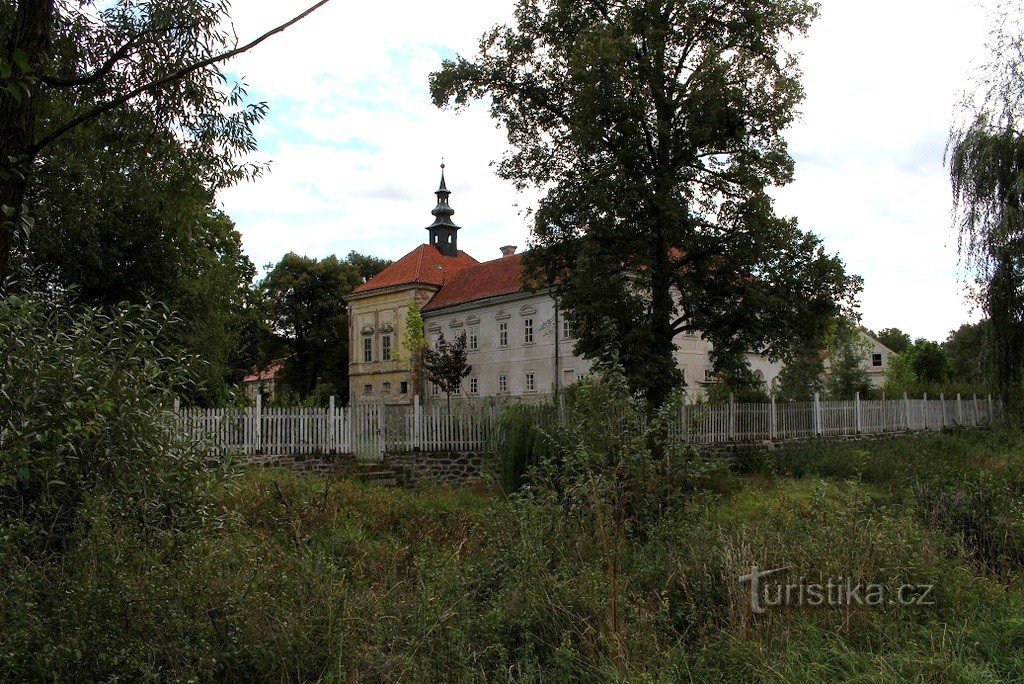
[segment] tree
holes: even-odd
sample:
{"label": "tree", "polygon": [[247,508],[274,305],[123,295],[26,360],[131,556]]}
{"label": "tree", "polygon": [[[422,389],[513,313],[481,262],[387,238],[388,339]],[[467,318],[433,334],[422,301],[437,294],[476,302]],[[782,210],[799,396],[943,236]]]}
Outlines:
{"label": "tree", "polygon": [[[203,184],[204,170],[185,156],[172,136],[141,117],[127,130],[114,130],[106,120],[80,128],[39,157],[27,197],[34,208],[35,227],[26,243],[31,261],[44,283],[73,288],[81,302],[99,306],[152,300],[163,302],[175,312],[181,323],[165,329],[166,343],[177,345],[199,361],[196,371],[204,382],[185,398],[210,404],[226,401],[228,385],[236,383],[259,359],[251,354],[239,353],[251,342],[241,337],[248,322],[255,268],[242,250],[241,238],[230,218],[216,208],[213,195]],[[139,149],[148,150],[144,163],[138,163]]]}
{"label": "tree", "polygon": [[[296,17],[243,46],[237,46],[227,18],[228,3],[211,0],[118,1],[97,6],[88,0],[21,0],[0,7],[0,31],[5,44],[0,56],[0,206],[4,215],[0,227],[0,288],[9,277],[13,245],[33,225],[30,213],[25,211],[26,193],[34,176],[36,162],[52,145],[98,119],[116,120],[141,116],[172,132],[182,147],[198,163],[205,163],[214,185],[222,185],[249,174],[252,169],[235,161],[255,147],[250,127],[264,116],[265,104],[244,105],[244,90],[239,83],[231,87],[216,65],[246,51],[304,18],[330,0],[323,0]],[[136,157],[144,163],[144,148]]]}
{"label": "tree", "polygon": [[910,335],[897,328],[892,327],[881,330],[875,338],[892,351],[898,354],[901,353],[911,346],[912,342]]}
{"label": "tree", "polygon": [[886,370],[883,391],[890,396],[898,396],[911,393],[917,395],[920,384],[913,366],[912,354],[905,350],[904,352],[890,355]]}
{"label": "tree", "polygon": [[826,387],[831,396],[837,399],[852,399],[857,393],[866,394],[870,391],[870,384],[864,362],[871,350],[871,345],[865,338],[856,322],[850,319],[839,319],[834,323],[826,341],[827,372],[825,381]]}
{"label": "tree", "polygon": [[285,365],[285,382],[301,399],[309,396],[320,382],[329,385],[339,396],[348,397],[348,368],[349,348],[347,310],[344,297],[362,282],[356,267],[333,256],[318,260],[289,253],[270,271],[260,285],[266,299],[272,328],[283,337],[290,353]]}
{"label": "tree", "polygon": [[472,369],[467,363],[468,353],[466,334],[462,333],[453,343],[448,343],[442,333],[437,342],[436,348],[426,347],[423,352],[423,366],[427,379],[437,385],[446,395],[448,410],[450,414],[450,399],[452,394],[459,391],[463,380],[471,373]]}
{"label": "tree", "polygon": [[951,374],[951,366],[948,356],[943,348],[939,343],[921,338],[915,341],[914,345],[906,352],[911,361],[911,364],[918,379],[924,382],[939,384],[949,382]]}
{"label": "tree", "polygon": [[786,401],[809,401],[813,399],[814,395],[823,391],[825,387],[824,382],[825,368],[824,339],[818,344],[810,344],[801,351],[792,355],[776,378],[774,390],[779,399]]}
{"label": "tree", "polygon": [[786,46],[793,37],[806,32],[817,6],[804,0],[673,0],[596,0],[584,3],[518,0],[515,26],[494,28],[483,39],[476,59],[449,60],[430,78],[434,104],[462,106],[475,98],[490,98],[492,115],[505,126],[511,147],[498,172],[521,188],[531,186],[545,190],[535,217],[527,268],[529,284],[559,283],[562,308],[579,333],[575,352],[594,360],[618,356],[634,391],[643,393],[654,407],[665,402],[681,379],[674,358],[676,335],[697,330],[712,342],[715,370],[724,375],[741,370],[751,349],[784,359],[806,340],[821,336],[829,323],[855,297],[859,281],[848,277],[840,260],[825,253],[818,237],[801,232],[794,221],[777,217],[766,188],[790,182],[794,168],[782,134],[803,95],[795,59]]}
{"label": "tree", "polygon": [[951,371],[953,379],[959,382],[981,385],[989,385],[991,376],[991,364],[988,353],[991,334],[987,320],[976,324],[966,324],[949,334],[943,346],[950,360]]}
{"label": "tree", "polygon": [[345,260],[354,267],[359,274],[363,282],[368,281],[393,262],[389,260],[367,255],[363,255],[351,250]]}
{"label": "tree", "polygon": [[1003,399],[1017,406],[1024,400],[1024,208],[1021,190],[1024,185],[1024,130],[1019,126],[1024,117],[1024,35],[1018,3],[1006,0],[996,10],[989,42],[990,59],[982,72],[976,93],[966,97],[959,121],[953,125],[947,149],[947,159],[954,197],[955,225],[960,235],[960,252],[975,282],[977,298],[988,318],[991,332],[989,346],[995,388]]}
{"label": "tree", "polygon": [[424,329],[424,323],[421,312],[414,302],[410,302],[407,309],[406,317],[401,346],[401,361],[406,364],[409,370],[413,396],[419,396],[422,390],[423,363],[425,351],[429,348],[426,339]]}
{"label": "tree", "polygon": [[[302,400],[310,397],[320,384],[319,394],[335,394],[348,398],[349,339],[348,334],[348,313],[344,297],[364,281],[364,273],[374,275],[388,265],[389,261],[350,252],[348,258],[342,261],[333,256],[320,260],[289,253],[261,280],[260,289],[270,328],[282,339],[288,353],[285,368],[285,384]],[[263,363],[269,362],[272,357],[264,357]]]}

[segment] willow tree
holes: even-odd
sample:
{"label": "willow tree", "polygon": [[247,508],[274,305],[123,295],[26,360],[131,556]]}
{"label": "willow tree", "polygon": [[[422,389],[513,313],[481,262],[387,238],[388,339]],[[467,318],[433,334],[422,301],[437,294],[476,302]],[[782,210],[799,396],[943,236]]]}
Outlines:
{"label": "willow tree", "polygon": [[954,126],[948,146],[947,159],[953,189],[955,226],[960,236],[960,254],[976,286],[974,290],[979,304],[990,320],[989,331],[990,353],[995,387],[1004,400],[1019,406],[1023,398],[1024,372],[1024,126],[1024,38],[1020,21],[1021,2],[1004,2],[996,11],[994,25],[989,41],[990,59],[982,70],[978,88],[964,103],[960,124]]}
{"label": "willow tree", "polygon": [[528,262],[528,281],[558,283],[561,302],[577,335],[576,352],[594,360],[617,359],[635,391],[659,406],[682,381],[674,357],[678,335],[699,333],[712,342],[715,371],[726,377],[751,377],[744,358],[752,350],[783,358],[810,339],[821,339],[843,303],[850,303],[858,286],[837,258],[826,254],[817,238],[800,230],[795,221],[777,216],[766,189],[791,182],[794,167],[783,134],[803,96],[796,57],[787,46],[807,30],[817,11],[815,3],[798,0],[518,0],[514,25],[496,27],[483,37],[477,57],[447,61],[430,79],[435,105],[463,105],[476,98],[490,98],[492,115],[506,128],[511,149],[498,168],[501,176],[544,193],[536,213]]}

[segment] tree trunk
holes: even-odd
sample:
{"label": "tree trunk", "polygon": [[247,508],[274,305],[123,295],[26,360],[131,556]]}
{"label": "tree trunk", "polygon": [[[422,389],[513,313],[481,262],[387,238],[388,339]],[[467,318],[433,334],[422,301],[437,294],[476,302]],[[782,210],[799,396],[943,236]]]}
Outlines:
{"label": "tree trunk", "polygon": [[11,76],[0,90],[0,204],[4,209],[3,223],[0,229],[0,289],[10,275],[16,238],[23,218],[22,209],[29,175],[34,158],[35,128],[40,85],[35,76],[42,72],[48,61],[54,6],[53,0],[21,0],[18,4],[12,31],[8,39],[5,57],[12,70]]}

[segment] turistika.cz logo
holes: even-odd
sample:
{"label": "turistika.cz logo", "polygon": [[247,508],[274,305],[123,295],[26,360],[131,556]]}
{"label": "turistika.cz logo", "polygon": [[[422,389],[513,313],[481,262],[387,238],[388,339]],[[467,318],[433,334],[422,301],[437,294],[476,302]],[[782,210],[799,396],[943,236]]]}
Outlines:
{"label": "turistika.cz logo", "polygon": [[741,582],[750,585],[751,610],[756,614],[764,614],[769,608],[836,607],[864,606],[871,608],[879,608],[887,606],[920,607],[934,606],[933,596],[934,584],[905,584],[895,587],[880,583],[860,583],[851,578],[830,579],[824,583],[811,583],[801,576],[796,583],[786,584],[769,581],[773,577],[792,569],[788,567],[762,571],[757,565],[753,565],[750,573],[739,578]]}

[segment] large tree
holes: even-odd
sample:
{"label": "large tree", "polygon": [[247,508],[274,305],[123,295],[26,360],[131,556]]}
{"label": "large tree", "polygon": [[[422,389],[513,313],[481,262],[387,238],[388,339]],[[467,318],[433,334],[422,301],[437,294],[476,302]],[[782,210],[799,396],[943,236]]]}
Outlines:
{"label": "large tree", "polygon": [[960,119],[952,129],[947,156],[956,210],[956,226],[960,234],[960,251],[975,281],[977,297],[989,320],[990,357],[995,387],[1005,400],[1018,404],[1024,399],[1024,199],[1024,88],[1024,30],[1020,0],[1005,0],[996,9],[989,43],[990,59],[982,71],[976,92],[967,98]]}
{"label": "large tree", "polygon": [[289,253],[266,275],[261,284],[272,329],[284,340],[289,354],[285,367],[285,382],[301,398],[307,398],[319,385],[342,397],[348,398],[348,375],[349,349],[347,309],[344,297],[363,282],[364,273],[375,274],[364,270],[367,264],[375,264],[374,268],[383,269],[389,262],[351,252],[345,261],[332,256],[320,260]]}
{"label": "large tree", "polygon": [[[11,253],[31,226],[32,212],[25,202],[40,160],[55,144],[87,125],[102,120],[129,134],[142,119],[145,131],[171,132],[180,149],[203,174],[200,180],[212,191],[253,171],[237,159],[254,148],[251,127],[266,111],[263,103],[245,105],[242,84],[228,82],[216,65],[249,49],[325,4],[323,0],[296,18],[245,45],[238,46],[228,18],[229,3],[219,0],[118,0],[98,4],[90,0],[20,0],[0,6],[0,193],[0,288],[10,272]],[[146,164],[147,147],[135,149],[135,164]]]}
{"label": "large tree", "polygon": [[754,349],[784,359],[809,339],[821,338],[833,318],[855,295],[857,282],[847,277],[840,260],[825,253],[818,238],[800,231],[795,221],[777,217],[766,189],[790,182],[794,167],[783,136],[803,95],[791,40],[805,32],[816,13],[816,4],[800,0],[518,0],[514,26],[498,26],[485,35],[476,58],[448,61],[430,79],[435,104],[461,106],[476,98],[490,98],[492,115],[506,127],[512,149],[498,167],[503,178],[545,191],[536,214],[528,266],[532,283],[557,282],[567,316],[578,332],[576,351],[590,358],[619,357],[634,389],[660,405],[681,380],[673,356],[677,334],[699,330],[712,343],[715,368],[721,374],[742,374],[745,353]]}

